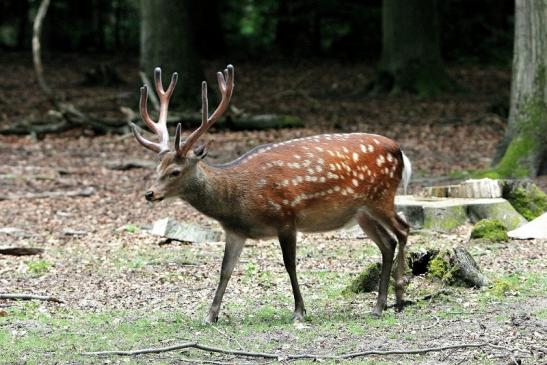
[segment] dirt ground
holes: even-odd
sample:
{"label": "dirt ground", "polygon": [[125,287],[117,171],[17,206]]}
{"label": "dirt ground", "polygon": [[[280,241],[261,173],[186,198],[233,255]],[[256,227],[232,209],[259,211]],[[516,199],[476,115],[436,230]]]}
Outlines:
{"label": "dirt ground", "polygon": [[[501,346],[461,349],[418,355],[373,356],[354,360],[366,363],[429,364],[445,363],[510,364],[512,355],[524,364],[545,363],[547,336],[547,242],[535,240],[492,244],[469,240],[469,226],[448,234],[412,231],[410,247],[439,247],[463,245],[469,249],[494,285],[482,290],[446,287],[425,276],[414,277],[408,288],[408,298],[417,302],[399,314],[390,308],[382,319],[374,320],[368,316],[376,294],[345,295],[343,289],[365,265],[379,260],[381,255],[369,239],[346,232],[299,235],[298,269],[309,318],[303,325],[291,324],[292,296],[278,246],[275,241],[249,241],[228,288],[219,322],[215,327],[202,324],[216,285],[223,247],[222,242],[194,245],[175,243],[159,246],[161,240],[144,231],[154,220],[168,216],[217,228],[218,224],[179,200],[150,205],[142,197],[153,177],[153,169],[112,170],[111,162],[132,159],[156,161],[154,155],[140,146],[131,135],[93,136],[78,130],[37,140],[29,136],[0,136],[0,228],[13,227],[23,232],[1,233],[2,246],[33,246],[45,248],[45,254],[32,257],[0,256],[0,291],[55,295],[64,303],[0,301],[0,363],[188,363],[210,360],[220,363],[255,363],[260,360],[190,350],[129,358],[110,357],[97,359],[79,355],[85,351],[163,346],[188,339],[226,348],[273,352],[280,354],[297,353],[339,354],[370,349],[409,349],[468,343],[487,342]],[[449,74],[461,84],[463,92],[423,100],[407,95],[380,97],[364,97],[364,86],[372,76],[371,67],[310,61],[294,65],[236,65],[237,90],[232,104],[249,112],[294,114],[304,118],[306,129],[237,132],[213,131],[209,162],[229,161],[257,144],[332,131],[363,131],[382,134],[397,140],[414,164],[412,192],[433,181],[442,181],[460,171],[488,167],[507,120],[491,110],[509,95],[510,73],[504,68],[451,67]],[[118,88],[95,88],[81,86],[81,73],[96,62],[108,60],[125,76],[135,74],[136,65],[125,58],[86,60],[68,55],[58,55],[46,62],[46,74],[53,87],[87,111],[102,115],[117,116],[118,105],[136,105],[137,89],[132,81]],[[8,125],[30,114],[47,114],[49,106],[37,87],[27,55],[0,55],[0,123]],[[25,193],[70,191],[88,187],[95,189],[90,197],[24,198]],[[545,190],[547,178],[535,180]],[[218,65],[206,65],[211,76]]]}

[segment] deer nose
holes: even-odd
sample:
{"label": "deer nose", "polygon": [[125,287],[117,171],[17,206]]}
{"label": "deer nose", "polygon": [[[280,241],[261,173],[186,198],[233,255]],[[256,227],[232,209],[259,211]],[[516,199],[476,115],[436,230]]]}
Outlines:
{"label": "deer nose", "polygon": [[145,193],[145,197],[147,201],[152,201],[152,200],[154,196],[154,192],[152,191],[148,191]]}

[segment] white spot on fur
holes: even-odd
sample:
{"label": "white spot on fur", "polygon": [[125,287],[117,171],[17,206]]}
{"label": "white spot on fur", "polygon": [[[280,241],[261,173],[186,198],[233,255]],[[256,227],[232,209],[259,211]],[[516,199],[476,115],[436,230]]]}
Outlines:
{"label": "white spot on fur", "polygon": [[367,151],[367,149],[365,145],[361,144],[360,143],[360,148],[363,153],[366,153]]}
{"label": "white spot on fur", "polygon": [[359,183],[357,179],[352,179],[352,184],[356,187],[360,186],[359,185]]}
{"label": "white spot on fur", "polygon": [[352,155],[353,161],[357,162],[359,160],[359,156],[358,153],[354,152]]}
{"label": "white spot on fur", "polygon": [[379,155],[377,159],[376,158],[376,162],[377,166],[381,167],[385,162],[385,159],[383,155]]}
{"label": "white spot on fur", "polygon": [[366,146],[368,147],[368,151],[370,152],[374,152],[374,147],[375,146],[371,145]]}

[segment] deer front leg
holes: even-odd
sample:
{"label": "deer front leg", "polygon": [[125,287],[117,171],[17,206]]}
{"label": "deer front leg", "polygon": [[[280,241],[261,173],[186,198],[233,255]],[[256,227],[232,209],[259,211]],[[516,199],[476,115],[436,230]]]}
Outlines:
{"label": "deer front leg", "polygon": [[294,321],[303,321],[305,314],[305,308],[302,296],[300,291],[296,273],[296,229],[288,229],[278,233],[279,241],[282,249],[284,264],[290,278],[295,304],[295,308],[293,318]]}
{"label": "deer front leg", "polygon": [[226,242],[220,277],[219,284],[215,293],[214,299],[209,311],[208,315],[205,321],[208,323],[215,323],[218,319],[218,315],[224,294],[228,283],[234,268],[238,261],[245,242],[245,237],[240,236],[232,232],[226,231]]}

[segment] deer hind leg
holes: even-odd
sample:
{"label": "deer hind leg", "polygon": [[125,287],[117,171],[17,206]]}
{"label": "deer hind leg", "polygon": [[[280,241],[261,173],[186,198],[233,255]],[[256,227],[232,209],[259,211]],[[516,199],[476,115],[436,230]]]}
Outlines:
{"label": "deer hind leg", "polygon": [[220,308],[225,291],[234,268],[238,261],[245,242],[245,237],[240,236],[232,232],[226,231],[226,242],[219,283],[215,293],[214,299],[205,321],[208,323],[213,323],[217,321]]}
{"label": "deer hind leg", "polygon": [[382,256],[382,263],[377,301],[372,313],[375,316],[380,317],[387,304],[387,298],[389,283],[393,261],[394,254],[396,243],[395,239],[382,227],[383,226],[365,212],[359,212],[356,218],[358,223],[363,230],[375,243],[380,249]]}
{"label": "deer hind leg", "polygon": [[293,318],[294,321],[303,321],[305,314],[305,307],[298,283],[296,271],[296,230],[294,228],[281,231],[278,234],[279,241],[282,249],[284,265],[289,275],[291,283],[294,298],[295,306]]}
{"label": "deer hind leg", "polygon": [[395,271],[395,284],[396,302],[396,306],[400,309],[402,309],[404,302],[404,292],[405,282],[404,275],[406,264],[405,252],[407,240],[409,232],[409,226],[407,222],[406,222],[396,214],[394,215],[395,219],[397,228],[395,231],[398,241],[397,265]]}
{"label": "deer hind leg", "polygon": [[409,225],[397,215],[393,206],[388,209],[386,208],[383,209],[379,208],[366,210],[371,218],[378,222],[391,239],[395,236],[398,244],[397,263],[394,274],[396,299],[396,305],[398,308],[402,308],[404,301],[404,288],[405,284],[404,277],[405,265],[406,267],[405,252],[406,244],[409,232]]}

